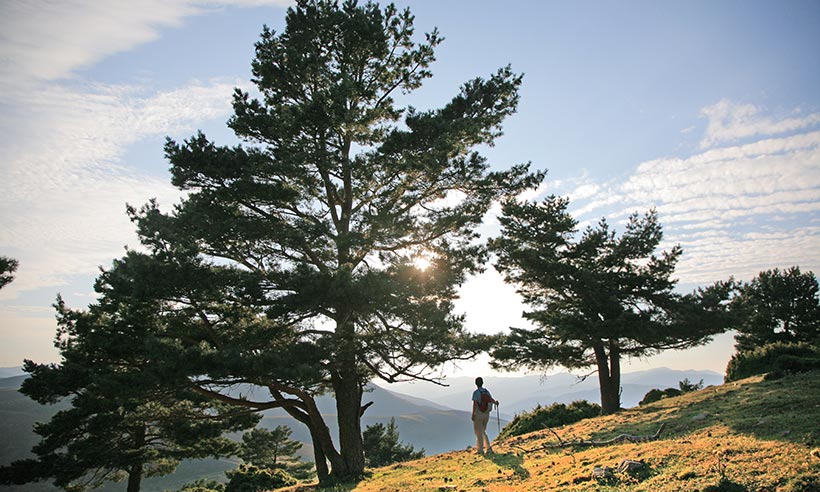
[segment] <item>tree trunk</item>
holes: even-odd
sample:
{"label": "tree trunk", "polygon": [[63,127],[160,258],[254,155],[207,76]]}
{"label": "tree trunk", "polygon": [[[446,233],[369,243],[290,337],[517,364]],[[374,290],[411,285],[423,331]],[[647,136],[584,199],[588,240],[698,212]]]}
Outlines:
{"label": "tree trunk", "polygon": [[338,419],[340,452],[346,468],[341,473],[337,474],[335,468],[331,473],[339,479],[360,479],[364,473],[364,453],[360,419],[362,390],[354,369],[351,373],[345,374],[343,378],[339,378],[334,384]]}
{"label": "tree trunk", "polygon": [[331,481],[331,474],[328,467],[328,460],[332,469],[337,474],[346,470],[346,465],[342,457],[336,449],[331,438],[330,431],[318,409],[314,399],[306,393],[298,395],[307,408],[303,411],[299,409],[285,406],[284,410],[293,417],[307,426],[309,430],[314,450],[314,456],[317,476],[321,485],[330,485]]}
{"label": "tree trunk", "polygon": [[141,487],[141,481],[143,473],[143,466],[141,463],[132,465],[128,473],[127,492],[139,492]]}
{"label": "tree trunk", "polygon": [[337,471],[335,466],[331,473],[334,477],[343,481],[360,479],[364,473],[364,454],[361,427],[361,411],[362,387],[358,372],[356,351],[355,328],[355,322],[351,313],[345,313],[340,316],[336,332],[338,343],[338,350],[335,370],[332,375],[332,383],[335,395],[339,430],[339,449],[345,468]]}
{"label": "tree trunk", "polygon": [[609,341],[609,355],[603,343],[598,343],[593,346],[595,354],[598,372],[601,400],[602,414],[606,415],[618,412],[620,409],[620,363],[619,359],[620,355],[617,342]]}
{"label": "tree trunk", "polygon": [[311,429],[311,436],[314,452],[314,461],[317,475],[320,485],[324,485],[328,483],[330,475],[326,457],[322,447],[322,443],[317,438]]}
{"label": "tree trunk", "polygon": [[[143,474],[143,462],[132,464],[128,471],[127,492],[139,492],[141,487],[141,482]],[[139,449],[145,446],[145,437],[146,431],[144,427],[139,427],[134,430],[132,435],[133,439],[134,448]]]}

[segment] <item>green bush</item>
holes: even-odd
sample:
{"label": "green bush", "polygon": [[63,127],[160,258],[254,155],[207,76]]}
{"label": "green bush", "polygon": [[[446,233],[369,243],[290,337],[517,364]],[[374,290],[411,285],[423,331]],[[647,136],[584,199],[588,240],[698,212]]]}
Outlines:
{"label": "green bush", "polygon": [[225,492],[226,484],[210,479],[201,479],[184,485],[178,492]]}
{"label": "green bush", "polygon": [[662,399],[681,395],[683,392],[678,389],[670,387],[664,390],[657,389],[653,389],[646,393],[642,400],[639,402],[639,406],[641,406],[659,401]]}
{"label": "green bush", "polygon": [[504,427],[499,436],[502,439],[524,434],[550,427],[557,427],[574,423],[584,419],[599,416],[601,411],[600,405],[583,400],[577,400],[568,405],[561,403],[556,403],[546,407],[538,406],[531,411],[516,415],[512,421]]}
{"label": "green bush", "polygon": [[279,469],[275,470],[249,465],[240,465],[237,469],[226,472],[229,481],[224,492],[259,492],[272,490],[297,484],[297,480],[282,470]]}
{"label": "green bush", "polygon": [[640,406],[655,402],[665,398],[680,396],[682,394],[699,390],[703,388],[703,378],[697,383],[690,382],[687,377],[685,379],[679,382],[679,388],[666,388],[665,390],[653,389],[646,393],[642,400],[639,403]]}
{"label": "green bush", "polygon": [[740,380],[751,376],[773,372],[786,373],[797,373],[820,369],[820,348],[804,342],[796,343],[775,342],[771,344],[764,345],[753,350],[734,354],[728,363],[725,378],[725,382]]}

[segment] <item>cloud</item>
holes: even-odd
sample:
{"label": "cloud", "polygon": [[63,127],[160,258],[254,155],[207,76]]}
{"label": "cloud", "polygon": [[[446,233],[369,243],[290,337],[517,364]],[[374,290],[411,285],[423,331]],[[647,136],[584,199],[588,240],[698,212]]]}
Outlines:
{"label": "cloud", "polygon": [[180,26],[186,17],[208,13],[219,7],[230,6],[250,7],[264,5],[287,6],[293,2],[281,0],[196,1],[192,0],[143,0],[136,2],[125,0],[66,0],[58,2],[46,2],[30,0],[0,2],[0,88],[23,87],[33,82],[55,80],[70,77],[78,69],[90,66],[107,56],[125,51],[158,38],[162,29]]}
{"label": "cloud", "polygon": [[808,270],[820,270],[820,131],[812,128],[820,116],[774,118],[763,113],[754,106],[723,101],[717,105],[705,108],[703,112],[726,124],[707,128],[704,140],[711,143],[732,141],[744,136],[747,140],[742,144],[710,148],[689,156],[660,158],[640,163],[624,178],[603,182],[595,182],[587,177],[569,180],[549,192],[570,196],[572,212],[582,227],[595,223],[602,215],[615,224],[624,224],[630,214],[654,208],[659,212],[665,233],[665,249],[680,243],[685,252],[676,273],[682,282],[701,284],[734,276],[748,280],[763,269],[799,265]]}
{"label": "cloud", "polygon": [[134,228],[124,213],[125,203],[140,204],[153,196],[168,206],[180,197],[164,176],[145,175],[138,163],[122,161],[130,147],[145,139],[198,128],[203,122],[226,116],[230,111],[230,97],[237,80],[194,81],[174,90],[156,93],[150,85],[104,85],[75,78],[74,73],[114,54],[123,52],[160,37],[163,30],[180,26],[191,16],[208,14],[226,7],[288,6],[293,2],[282,0],[165,0],[125,1],[69,0],[58,2],[19,0],[0,3],[0,119],[0,206],[3,212],[0,218],[0,249],[22,262],[15,282],[0,293],[0,298],[10,298],[28,290],[65,284],[71,275],[93,275],[97,266],[122,253],[123,244],[136,245]]}
{"label": "cloud", "polygon": [[708,122],[705,135],[701,141],[701,148],[708,148],[716,144],[735,141],[743,138],[761,135],[777,135],[804,129],[820,123],[820,112],[798,117],[775,119],[761,115],[761,109],[751,104],[737,104],[725,99],[717,103],[701,110],[701,116],[707,118]]}
{"label": "cloud", "polygon": [[[64,284],[71,275],[94,274],[98,265],[107,265],[113,257],[121,256],[123,245],[138,246],[133,226],[125,215],[125,202],[140,205],[155,196],[166,206],[176,202],[180,195],[165,176],[147,175],[137,170],[137,163],[124,162],[123,157],[130,146],[144,139],[182,131],[191,131],[204,121],[226,116],[230,111],[230,98],[235,83],[218,80],[205,83],[196,83],[170,91],[155,93],[134,86],[93,86],[78,92],[56,86],[30,95],[17,103],[26,108],[30,116],[22,127],[3,132],[0,142],[4,154],[0,167],[4,179],[0,183],[0,230],[4,232],[0,245],[5,254],[18,258],[21,264],[16,280],[0,293],[5,298],[26,290]],[[12,127],[14,122],[4,116],[3,127]]]}

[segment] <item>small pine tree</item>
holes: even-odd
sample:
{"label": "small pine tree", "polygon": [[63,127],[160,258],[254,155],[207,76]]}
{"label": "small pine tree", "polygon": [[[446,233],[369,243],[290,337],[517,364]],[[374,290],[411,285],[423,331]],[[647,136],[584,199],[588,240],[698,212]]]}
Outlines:
{"label": "small pine tree", "polygon": [[385,427],[383,423],[378,423],[368,426],[363,433],[363,440],[365,451],[365,460],[368,467],[379,467],[388,465],[393,463],[407,461],[422,458],[425,454],[424,448],[419,451],[415,451],[412,445],[402,445],[399,441],[399,434],[395,420],[395,418],[391,418],[390,423]]}
{"label": "small pine tree", "polygon": [[245,463],[259,467],[274,470],[280,469],[297,479],[304,480],[311,478],[314,474],[314,464],[309,462],[301,462],[296,452],[302,447],[302,443],[291,439],[291,429],[286,426],[278,426],[273,429],[257,428],[243,434],[241,448],[238,455]]}
{"label": "small pine tree", "polygon": [[694,392],[704,388],[704,382],[702,378],[698,383],[689,382],[688,378],[684,378],[683,380],[679,382],[679,390],[683,393]]}

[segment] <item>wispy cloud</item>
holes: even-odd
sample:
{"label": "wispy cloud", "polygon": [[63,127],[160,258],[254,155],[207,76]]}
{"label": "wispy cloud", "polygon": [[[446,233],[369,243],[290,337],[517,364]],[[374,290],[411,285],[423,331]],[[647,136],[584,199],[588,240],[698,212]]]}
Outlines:
{"label": "wispy cloud", "polygon": [[74,73],[114,54],[123,52],[161,36],[162,30],[180,26],[188,17],[217,11],[226,6],[288,5],[292,2],[277,0],[196,1],[192,0],[147,0],[142,2],[81,0],[46,2],[22,0],[0,3],[0,103],[4,108],[0,120],[0,209],[0,250],[22,261],[15,282],[1,292],[0,297],[9,299],[26,290],[63,285],[72,274],[94,275],[96,267],[121,254],[123,245],[137,243],[132,226],[124,213],[124,203],[141,204],[153,196],[170,205],[180,196],[165,177],[145,175],[139,164],[122,160],[130,147],[147,138],[196,129],[207,121],[227,116],[233,87],[242,83],[236,80],[195,81],[174,90],[158,92],[149,85],[103,85],[77,78]]}
{"label": "wispy cloud", "polygon": [[701,109],[701,115],[708,119],[706,131],[701,143],[701,148],[708,148],[716,144],[735,141],[748,137],[771,135],[777,135],[804,129],[820,123],[820,113],[815,113],[777,119],[763,115],[763,111],[757,106],[750,104],[738,104],[724,99],[713,105]]}
{"label": "wispy cloud", "polygon": [[125,51],[159,37],[161,29],[181,25],[187,17],[207,13],[219,7],[232,5],[241,6],[275,5],[286,6],[293,2],[282,0],[231,0],[215,1],[177,0],[143,0],[136,2],[125,0],[66,0],[58,2],[46,2],[30,0],[14,0],[0,2],[0,87],[5,88],[35,81],[54,80],[69,77],[78,69],[90,66],[107,56]]}
{"label": "wispy cloud", "polygon": [[[194,130],[210,120],[223,119],[230,111],[230,98],[234,85],[245,85],[226,73],[226,79],[188,82],[173,90],[158,92],[147,80],[138,85],[104,85],[77,77],[78,71],[161,36],[165,30],[180,26],[191,16],[217,12],[228,6],[290,5],[287,0],[161,0],[127,1],[67,0],[56,2],[14,0],[0,2],[0,206],[0,253],[21,260],[15,281],[0,292],[0,336],[6,343],[0,352],[0,360],[7,365],[20,363],[21,354],[41,360],[55,360],[56,354],[48,341],[54,333],[53,309],[40,303],[32,307],[19,299],[28,291],[55,291],[71,282],[73,276],[95,276],[98,267],[123,254],[123,245],[137,246],[134,227],[125,215],[125,203],[141,204],[153,196],[168,206],[179,198],[179,192],[170,185],[166,176],[147,175],[141,164],[125,160],[129,149],[147,138]],[[70,289],[91,289],[87,281]]]}
{"label": "wispy cloud", "polygon": [[703,109],[704,114],[717,115],[723,126],[716,123],[707,128],[704,141],[712,144],[747,137],[744,144],[711,148],[687,157],[660,158],[638,164],[626,179],[601,183],[586,179],[550,192],[568,195],[582,225],[590,224],[602,215],[622,224],[632,212],[656,208],[660,214],[669,246],[679,242],[684,248],[685,254],[677,271],[682,282],[703,283],[734,276],[748,279],[763,269],[797,264],[807,269],[820,270],[820,173],[820,114],[796,118],[774,118],[751,106],[723,101],[717,105]]}
{"label": "wispy cloud", "polygon": [[5,254],[16,255],[21,262],[19,274],[4,296],[17,291],[62,284],[69,275],[92,274],[98,266],[121,254],[123,245],[136,243],[132,225],[125,215],[125,203],[141,204],[153,196],[168,204],[175,202],[180,194],[165,178],[141,174],[134,164],[122,160],[129,146],[145,138],[195,128],[204,121],[227,115],[230,110],[230,95],[235,84],[220,80],[154,94],[131,87],[112,86],[91,88],[87,91],[77,92],[56,88],[33,94],[24,102],[34,116],[27,123],[38,131],[14,131],[4,134],[2,141],[3,157],[0,167],[4,179],[0,183],[0,229],[4,234],[0,242]]}

